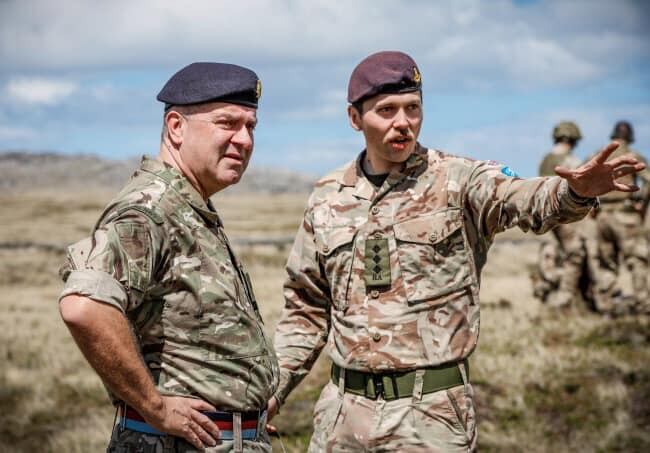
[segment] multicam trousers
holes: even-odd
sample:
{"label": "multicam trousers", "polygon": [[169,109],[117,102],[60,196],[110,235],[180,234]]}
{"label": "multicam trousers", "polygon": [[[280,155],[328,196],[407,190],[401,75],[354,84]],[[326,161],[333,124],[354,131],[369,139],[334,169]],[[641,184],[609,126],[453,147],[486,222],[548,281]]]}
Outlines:
{"label": "multicam trousers", "polygon": [[598,310],[604,312],[614,312],[618,309],[625,311],[625,307],[617,307],[615,295],[619,291],[617,281],[621,264],[625,265],[630,272],[634,294],[634,311],[650,311],[650,305],[648,254],[648,239],[641,223],[642,219],[637,212],[629,212],[605,205],[597,215],[598,233],[593,244],[597,250],[598,262],[592,266],[593,277],[596,289],[594,296],[596,304]]}
{"label": "multicam trousers", "polygon": [[569,306],[576,298],[580,294],[579,283],[583,268],[583,264],[586,257],[586,251],[582,237],[580,235],[581,224],[560,224],[553,229],[552,233],[555,237],[558,244],[562,251],[563,260],[560,266],[557,270],[559,279],[557,291],[550,294],[548,299],[549,305],[559,307]]}
{"label": "multicam trousers", "polygon": [[[196,448],[181,438],[172,436],[163,436],[143,433],[123,428],[118,423],[114,428],[109,445],[107,449],[107,453],[187,453],[200,452]],[[272,451],[269,437],[265,430],[257,441],[249,440],[243,440],[243,452],[259,452],[268,453]],[[232,441],[221,441],[220,444],[214,447],[207,448],[203,451],[207,453],[217,453],[230,452],[234,451],[234,446]]]}
{"label": "multicam trousers", "polygon": [[309,453],[332,452],[471,452],[476,450],[477,438],[472,388],[470,384],[415,397],[386,401],[380,397],[376,400],[340,391],[336,385],[330,381],[323,390],[314,410],[314,431],[309,448]]}

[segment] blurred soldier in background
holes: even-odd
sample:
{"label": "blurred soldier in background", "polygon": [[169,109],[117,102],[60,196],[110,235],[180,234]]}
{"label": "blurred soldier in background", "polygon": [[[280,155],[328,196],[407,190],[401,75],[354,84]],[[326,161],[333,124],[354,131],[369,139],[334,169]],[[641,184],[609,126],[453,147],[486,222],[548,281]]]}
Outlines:
{"label": "blurred soldier in background", "polygon": [[[579,224],[560,224],[551,231],[555,239],[546,241],[541,245],[537,271],[533,277],[534,296],[554,307],[565,307],[570,305],[580,291],[580,283],[581,277],[586,277],[585,270],[586,249],[583,238],[579,231],[583,222]],[[580,160],[572,153],[574,148],[582,137],[580,130],[574,122],[568,121],[562,121],[555,126],[552,134],[554,145],[551,151],[546,154],[540,166],[539,172],[540,176],[555,176],[555,167],[560,166],[566,168],[573,169],[580,166]]]}
{"label": "blurred soldier in background", "polygon": [[[650,181],[650,171],[647,169],[635,175],[629,174],[617,180],[626,184],[635,184],[643,180],[643,189],[636,194],[620,192],[611,192],[600,197],[600,206],[597,212],[597,231],[595,240],[588,246],[597,253],[597,260],[590,260],[595,285],[594,300],[598,311],[610,314],[623,314],[631,311],[650,313],[648,271],[648,236],[643,227],[644,220],[646,216],[648,193]],[[619,143],[619,147],[609,158],[614,158],[631,155],[641,162],[647,162],[639,153],[628,146],[635,141],[632,125],[626,121],[619,121],[614,127],[610,138]],[[631,274],[634,297],[624,297],[618,283],[619,269],[621,262],[626,265]]]}

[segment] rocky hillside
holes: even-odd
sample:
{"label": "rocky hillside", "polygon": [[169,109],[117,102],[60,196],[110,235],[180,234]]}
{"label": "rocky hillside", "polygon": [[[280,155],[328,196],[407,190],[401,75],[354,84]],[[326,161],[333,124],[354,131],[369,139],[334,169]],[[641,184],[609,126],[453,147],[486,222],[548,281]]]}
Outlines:
{"label": "rocky hillside", "polygon": [[[45,189],[50,188],[79,190],[80,189],[118,189],[138,166],[139,158],[133,158],[126,160],[109,160],[90,155],[68,155],[51,152],[22,151],[0,151],[0,190],[15,192],[33,189]],[[228,193],[305,193],[311,190],[313,179],[301,174],[287,170],[267,168],[257,168],[253,166],[246,173],[239,184],[228,189]]]}

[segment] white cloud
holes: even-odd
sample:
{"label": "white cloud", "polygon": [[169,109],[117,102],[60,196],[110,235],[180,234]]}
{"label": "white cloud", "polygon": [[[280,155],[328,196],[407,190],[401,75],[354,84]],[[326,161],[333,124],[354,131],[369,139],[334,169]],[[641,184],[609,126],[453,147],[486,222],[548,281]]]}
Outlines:
{"label": "white cloud", "polygon": [[579,1],[550,0],[519,8],[508,0],[436,2],[403,2],[368,0],[349,2],[327,0],[301,1],[244,0],[233,2],[194,1],[190,3],[155,0],[98,2],[71,0],[25,2],[14,0],[0,3],[0,57],[7,70],[78,68],[103,68],[116,65],[134,67],[178,65],[194,60],[225,60],[239,62],[270,62],[276,65],[329,61],[335,64],[344,62],[348,70],[364,55],[383,48],[402,49],[419,58],[425,74],[434,74],[430,81],[443,85],[461,82],[470,86],[484,83],[486,78],[524,86],[580,83],[620,69],[626,61],[650,56],[648,47],[647,9],[642,2],[601,0]]}
{"label": "white cloud", "polygon": [[6,95],[11,99],[19,103],[52,105],[58,103],[75,92],[78,88],[76,84],[70,81],[49,79],[45,78],[16,78],[11,80],[6,84],[5,91]]}

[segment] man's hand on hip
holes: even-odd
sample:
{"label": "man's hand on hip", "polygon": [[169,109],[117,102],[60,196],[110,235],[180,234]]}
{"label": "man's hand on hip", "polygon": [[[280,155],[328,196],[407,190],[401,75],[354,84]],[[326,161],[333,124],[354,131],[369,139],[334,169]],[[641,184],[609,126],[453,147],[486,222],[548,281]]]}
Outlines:
{"label": "man's hand on hip", "polygon": [[199,399],[183,397],[162,396],[162,409],[151,415],[145,416],[145,420],[157,430],[186,439],[190,443],[199,449],[215,446],[220,436],[219,430],[215,423],[200,411],[217,411],[214,407],[208,403]]}

